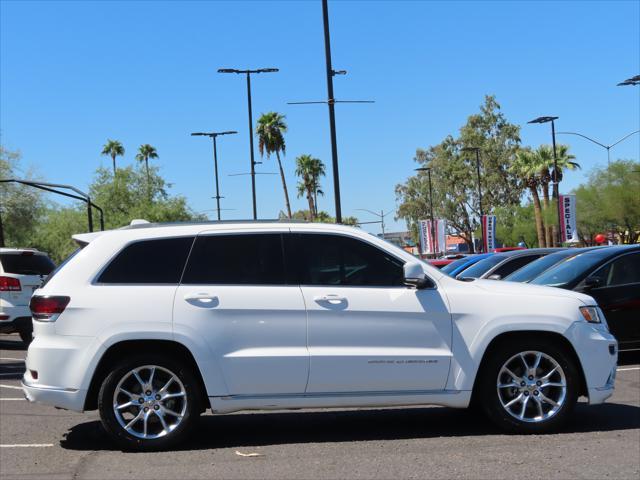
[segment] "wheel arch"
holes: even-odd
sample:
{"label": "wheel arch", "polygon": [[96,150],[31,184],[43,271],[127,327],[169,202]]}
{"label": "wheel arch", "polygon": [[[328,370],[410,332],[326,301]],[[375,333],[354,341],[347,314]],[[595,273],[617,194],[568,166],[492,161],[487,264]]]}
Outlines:
{"label": "wheel arch", "polygon": [[491,340],[484,351],[475,376],[472,391],[472,398],[471,402],[474,403],[479,383],[479,379],[483,374],[483,369],[486,365],[487,359],[493,352],[499,349],[504,345],[517,340],[530,340],[534,338],[538,340],[545,340],[566,352],[574,362],[579,373],[579,395],[588,396],[588,392],[586,379],[582,364],[574,347],[571,343],[568,338],[557,332],[541,330],[522,330],[516,331],[503,332],[497,335]]}
{"label": "wheel arch", "polygon": [[84,404],[84,410],[96,410],[98,405],[98,393],[103,382],[109,373],[109,368],[120,359],[128,354],[149,352],[166,354],[172,358],[182,360],[190,366],[198,382],[202,408],[206,409],[209,404],[207,392],[200,369],[191,351],[183,344],[173,340],[154,339],[150,340],[125,340],[115,343],[108,348],[101,357],[93,373]]}

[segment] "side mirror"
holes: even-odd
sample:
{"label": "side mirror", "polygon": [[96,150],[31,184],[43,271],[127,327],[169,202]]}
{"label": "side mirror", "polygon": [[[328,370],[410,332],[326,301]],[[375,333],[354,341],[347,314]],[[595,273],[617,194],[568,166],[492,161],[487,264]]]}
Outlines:
{"label": "side mirror", "polygon": [[584,287],[586,290],[596,288],[602,286],[602,280],[600,277],[590,276],[585,279],[584,283]]}
{"label": "side mirror", "polygon": [[502,278],[503,277],[499,274],[493,274],[488,277],[487,278],[487,279],[492,280],[501,280]]}
{"label": "side mirror", "polygon": [[425,275],[423,268],[419,263],[413,262],[408,262],[403,266],[404,276],[404,281],[405,285],[413,287],[417,289],[433,288],[435,285],[431,279]]}

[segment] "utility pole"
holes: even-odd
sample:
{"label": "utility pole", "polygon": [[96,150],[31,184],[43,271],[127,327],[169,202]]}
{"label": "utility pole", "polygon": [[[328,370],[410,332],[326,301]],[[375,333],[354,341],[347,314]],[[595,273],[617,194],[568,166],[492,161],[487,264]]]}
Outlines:
{"label": "utility pole", "polygon": [[220,201],[221,197],[219,191],[219,179],[218,170],[217,151],[217,147],[216,138],[219,136],[231,134],[237,134],[237,131],[226,131],[222,132],[197,132],[191,133],[191,136],[204,136],[212,138],[213,142],[214,165],[215,177],[215,184],[216,194],[214,198],[216,199],[217,213],[217,218],[219,222],[221,219],[221,214]]}
{"label": "utility pole", "polygon": [[249,133],[250,159],[250,170],[252,189],[253,220],[257,220],[257,202],[256,198],[255,171],[255,167],[256,163],[254,157],[253,132],[252,109],[251,86],[251,74],[268,73],[274,73],[280,70],[276,68],[266,68],[250,70],[243,70],[227,68],[218,69],[218,73],[227,73],[246,74],[247,95],[248,111]]}
{"label": "utility pole", "polygon": [[383,210],[380,210],[380,213],[367,209],[355,209],[359,211],[364,211],[369,213],[380,218],[380,220],[379,221],[371,222],[361,222],[358,224],[375,223],[380,223],[381,225],[382,234],[382,238],[384,238],[385,232],[385,227],[384,218],[388,215],[394,211],[395,210],[391,210],[385,213],[384,212]]}

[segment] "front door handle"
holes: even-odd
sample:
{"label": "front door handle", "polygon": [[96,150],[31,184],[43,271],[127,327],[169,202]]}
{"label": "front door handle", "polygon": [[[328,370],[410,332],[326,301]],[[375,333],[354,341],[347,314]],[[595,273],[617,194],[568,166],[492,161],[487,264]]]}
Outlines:
{"label": "front door handle", "polygon": [[186,302],[196,306],[207,307],[214,307],[219,304],[219,300],[217,296],[213,294],[205,293],[189,293],[184,296],[184,299]]}
{"label": "front door handle", "polygon": [[347,301],[346,297],[341,296],[334,294],[328,294],[326,295],[319,295],[314,297],[314,301],[319,302],[327,302],[336,305]]}

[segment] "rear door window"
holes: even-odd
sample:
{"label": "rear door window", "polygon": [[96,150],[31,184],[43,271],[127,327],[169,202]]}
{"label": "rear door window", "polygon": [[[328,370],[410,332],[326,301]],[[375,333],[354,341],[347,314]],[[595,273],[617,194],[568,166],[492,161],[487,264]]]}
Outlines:
{"label": "rear door window", "polygon": [[145,240],[132,243],[125,247],[106,268],[98,278],[98,283],[109,284],[178,284],[195,237],[179,237],[175,238]]}
{"label": "rear door window", "polygon": [[286,285],[283,253],[282,236],[278,233],[257,234],[211,235],[204,235],[197,238],[182,280],[182,284],[222,285]]}
{"label": "rear door window", "polygon": [[35,254],[31,252],[23,252],[15,254],[0,254],[0,261],[2,265],[4,273],[26,275],[49,275],[55,268],[54,263],[45,255],[39,254]]}
{"label": "rear door window", "polygon": [[507,262],[503,265],[499,266],[492,274],[496,274],[501,276],[503,278],[518,270],[526,265],[543,256],[544,255],[526,255],[524,256],[519,256]]}

